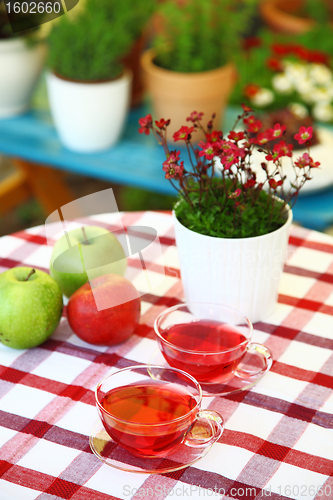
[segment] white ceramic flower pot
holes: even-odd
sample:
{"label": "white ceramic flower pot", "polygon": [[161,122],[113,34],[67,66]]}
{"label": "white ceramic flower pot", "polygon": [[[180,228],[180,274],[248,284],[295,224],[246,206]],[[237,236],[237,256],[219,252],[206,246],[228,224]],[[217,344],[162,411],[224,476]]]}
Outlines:
{"label": "white ceramic flower pot", "polygon": [[61,141],[65,147],[74,151],[85,153],[99,152],[107,149],[115,144],[121,136],[129,108],[132,77],[130,72],[126,71],[120,79],[98,83],[83,83],[71,81],[60,78],[51,72],[46,75],[49,102],[53,120]]}
{"label": "white ceramic flower pot", "polygon": [[177,246],[180,262],[181,276],[186,302],[210,302],[220,304],[234,308],[242,312],[253,323],[261,321],[273,312],[277,303],[279,282],[285,260],[289,234],[289,230],[292,220],[292,211],[289,209],[286,223],[280,228],[268,234],[250,238],[231,239],[211,237],[191,231],[181,224],[173,213]]}
{"label": "white ceramic flower pot", "polygon": [[46,54],[46,46],[42,43],[29,47],[24,38],[14,38],[16,39],[0,40],[0,118],[8,118],[25,112],[29,107],[31,98],[41,72]]}

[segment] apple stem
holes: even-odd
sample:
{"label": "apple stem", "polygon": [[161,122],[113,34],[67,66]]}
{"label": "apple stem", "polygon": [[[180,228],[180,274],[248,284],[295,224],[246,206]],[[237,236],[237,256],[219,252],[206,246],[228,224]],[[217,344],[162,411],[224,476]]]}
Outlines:
{"label": "apple stem", "polygon": [[31,275],[35,273],[36,272],[35,269],[32,269],[24,281],[28,281]]}
{"label": "apple stem", "polygon": [[86,234],[84,227],[82,227],[82,231],[84,236],[84,240],[83,244],[87,244],[85,245],[89,244]]}

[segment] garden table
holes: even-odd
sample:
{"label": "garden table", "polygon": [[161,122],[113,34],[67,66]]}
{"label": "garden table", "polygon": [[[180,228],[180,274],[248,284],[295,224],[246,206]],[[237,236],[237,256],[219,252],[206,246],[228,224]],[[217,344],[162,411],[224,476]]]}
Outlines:
{"label": "garden table", "polygon": [[[156,288],[142,296],[141,322],[135,333],[124,343],[111,347],[98,347],[81,341],[71,330],[67,322],[65,308],[61,322],[51,338],[38,347],[28,350],[16,350],[0,345],[0,500],[47,500],[66,499],[77,500],[202,498],[231,499],[313,500],[333,498],[333,244],[333,237],[292,225],[288,249],[288,257],[280,283],[278,304],[273,314],[254,326],[253,341],[264,343],[271,351],[274,359],[271,370],[251,389],[221,397],[204,398],[204,405],[221,413],[225,420],[225,431],[206,456],[194,464],[177,472],[158,474],[124,472],[102,463],[89,449],[89,435],[97,416],[94,400],[94,390],[99,380],[112,370],[147,362],[156,345],[152,323],[159,312],[182,301],[183,295],[171,214],[159,212],[99,214],[88,218],[87,223],[99,224],[112,230],[136,226],[156,228],[162,252],[157,261],[150,263],[151,272],[162,278]],[[47,272],[53,246],[47,244],[44,226],[40,226],[0,238],[0,272],[19,265],[32,266]],[[129,258],[128,269],[136,267],[134,283],[139,290],[144,271],[137,268],[135,259]]]}

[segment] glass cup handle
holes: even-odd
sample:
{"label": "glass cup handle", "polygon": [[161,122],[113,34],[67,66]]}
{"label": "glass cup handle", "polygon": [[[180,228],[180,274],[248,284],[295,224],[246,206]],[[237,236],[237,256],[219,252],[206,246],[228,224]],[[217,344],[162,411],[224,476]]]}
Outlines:
{"label": "glass cup handle", "polygon": [[[251,379],[252,377],[257,378],[263,375],[270,370],[273,362],[273,358],[271,353],[269,349],[265,346],[259,343],[250,343],[247,347],[245,355],[243,359],[233,374],[236,376],[243,379]],[[253,355],[260,357],[263,365],[260,369],[250,370],[251,366],[247,367],[246,363],[244,360],[248,354]]]}
{"label": "glass cup handle", "polygon": [[190,447],[197,448],[205,448],[215,443],[221,436],[224,430],[224,421],[222,416],[217,412],[213,410],[202,410],[198,412],[195,422],[185,437],[184,444]]}

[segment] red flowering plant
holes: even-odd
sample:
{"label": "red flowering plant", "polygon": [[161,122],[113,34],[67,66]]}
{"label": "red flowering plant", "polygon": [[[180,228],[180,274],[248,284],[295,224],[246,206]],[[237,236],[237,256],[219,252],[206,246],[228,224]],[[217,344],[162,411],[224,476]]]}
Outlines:
{"label": "red flowering plant", "polygon": [[[312,136],[312,128],[301,127],[294,139],[307,148],[307,152],[294,161],[292,157],[293,146],[284,142],[285,127],[277,123],[274,128],[263,130],[261,121],[257,119],[250,107],[242,104],[243,112],[238,117],[232,130],[225,137],[222,131],[213,129],[213,117],[204,128],[202,113],[194,112],[187,118],[189,124],[180,128],[173,136],[174,141],[182,143],[187,149],[187,164],[181,158],[181,151],[176,149],[170,150],[167,138],[167,130],[170,120],[162,119],[154,122],[150,113],[139,120],[140,127],[139,132],[147,134],[152,133],[164,150],[166,158],[162,166],[165,176],[178,193],[178,201],[174,208],[177,219],[186,227],[198,233],[216,237],[239,238],[256,236],[268,233],[282,226],[286,221],[288,207],[293,205],[302,187],[311,177],[311,170],[320,166],[310,156],[309,144]],[[289,157],[296,177],[286,190],[282,162],[283,157]],[[261,167],[265,174],[263,181],[259,182],[252,166],[252,155],[255,150],[262,154]],[[205,140],[198,143],[196,148],[192,143],[192,137],[200,129],[204,134]],[[241,121],[244,125],[243,130],[235,129]],[[276,142],[273,147],[269,147],[273,138]],[[274,167],[269,169],[268,161]]]}

